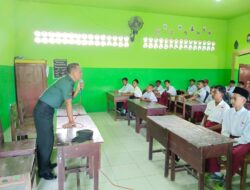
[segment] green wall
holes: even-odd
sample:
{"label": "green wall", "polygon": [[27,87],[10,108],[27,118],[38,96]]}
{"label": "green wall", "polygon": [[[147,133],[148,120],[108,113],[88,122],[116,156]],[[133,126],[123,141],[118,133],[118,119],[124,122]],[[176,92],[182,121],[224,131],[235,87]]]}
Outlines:
{"label": "green wall", "polygon": [[15,5],[13,0],[7,0],[9,1],[1,0],[0,1],[0,18],[1,22],[0,37],[0,87],[1,91],[0,98],[0,118],[2,122],[4,129],[6,129],[9,125],[9,104],[15,102],[15,93],[14,78],[13,67],[7,66],[5,65],[9,65],[13,64],[14,54],[15,37],[14,20],[14,11]]}
{"label": "green wall", "polygon": [[[120,79],[125,76],[129,77],[130,81],[137,77],[141,81],[140,88],[145,88],[148,83],[152,83],[157,79],[165,80],[169,78],[178,89],[185,88],[189,78],[210,78],[212,84],[223,83],[228,80],[228,69],[226,65],[227,26],[227,21],[223,20],[186,17],[146,13],[127,11],[103,9],[65,5],[33,3],[32,2],[18,2],[17,18],[16,21],[18,29],[16,33],[17,39],[16,50],[16,54],[27,58],[38,59],[42,58],[47,60],[51,67],[54,58],[66,58],[69,62],[74,61],[79,62],[83,70],[83,77],[86,82],[86,86],[84,92],[84,105],[88,111],[104,111],[106,107],[105,91],[121,88]],[[60,31],[82,33],[87,33],[119,35],[129,35],[130,31],[127,24],[129,18],[137,14],[142,17],[145,23],[143,28],[129,48],[111,48],[72,46],[42,45],[38,45],[33,42],[33,32],[37,30]],[[202,52],[151,50],[142,48],[143,41],[143,37],[148,36],[157,37],[156,30],[161,30],[160,36],[171,38],[184,38],[206,40],[214,40],[217,44],[215,52]],[[184,30],[188,30],[192,24],[200,31],[204,25],[208,30],[212,32],[211,36],[202,33],[198,36],[194,33],[189,32],[188,36],[184,36]],[[168,33],[161,28],[165,22],[168,26]],[[178,31],[178,24],[183,25],[183,31]],[[169,34],[170,29],[174,31],[173,36]]]}
{"label": "green wall", "polygon": [[[18,2],[18,9],[16,14],[17,22],[17,39],[16,54],[31,58],[46,58],[50,64],[54,58],[67,58],[72,61],[77,61],[81,63],[83,67],[108,68],[178,68],[225,69],[226,63],[225,51],[227,42],[227,21],[222,20],[186,17],[126,11],[116,10],[101,9],[68,5],[45,4],[41,3],[34,3],[23,1],[25,2]],[[136,39],[135,43],[131,44],[131,48],[111,48],[74,46],[38,45],[33,42],[33,31],[38,30],[61,31],[81,33],[115,34],[120,35],[129,35],[130,31],[127,23],[130,17],[135,15],[140,15],[143,19],[145,24]],[[170,51],[146,49],[142,49],[143,37],[148,36],[156,37],[156,31],[161,28],[164,23],[168,23],[168,28],[175,31],[171,38],[185,38],[184,28],[189,30],[190,26],[194,25],[197,29],[201,30],[204,25],[212,33],[211,37],[202,33],[199,37],[193,33],[188,34],[188,38],[193,39],[200,39],[213,40],[217,42],[217,50],[214,52],[200,52],[178,51],[174,50]],[[170,34],[165,31],[161,31],[161,37],[170,37]],[[184,29],[181,32],[178,31],[178,24],[182,24]]]}
{"label": "green wall", "polygon": [[[228,47],[227,59],[227,63],[230,67],[232,60],[232,53],[237,50],[234,50],[233,46],[236,39],[239,43],[239,47],[238,50],[239,50],[250,49],[250,43],[247,43],[247,34],[250,34],[250,27],[249,22],[250,18],[250,14],[249,14],[234,18],[230,20],[229,19]],[[235,78],[234,78],[237,82],[238,78],[238,72],[239,64],[243,63],[244,64],[250,64],[250,55],[245,55],[237,58],[237,63],[235,66]]]}

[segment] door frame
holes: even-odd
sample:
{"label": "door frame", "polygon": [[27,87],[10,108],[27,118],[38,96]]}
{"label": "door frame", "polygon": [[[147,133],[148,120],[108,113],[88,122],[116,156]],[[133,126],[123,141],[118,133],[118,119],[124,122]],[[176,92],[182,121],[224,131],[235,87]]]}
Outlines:
{"label": "door frame", "polygon": [[235,51],[232,56],[232,60],[231,71],[231,79],[234,80],[235,68],[235,67],[237,63],[237,59],[239,56],[243,56],[249,54],[250,54],[250,49],[247,49],[243,50]]}

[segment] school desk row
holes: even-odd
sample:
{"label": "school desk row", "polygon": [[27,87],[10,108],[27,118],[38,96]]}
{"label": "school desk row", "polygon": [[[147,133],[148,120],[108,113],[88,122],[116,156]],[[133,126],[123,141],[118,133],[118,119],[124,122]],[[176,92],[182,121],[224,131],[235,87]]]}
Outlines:
{"label": "school desk row", "polygon": [[[165,173],[165,177],[169,177],[169,169],[171,172],[171,180],[175,181],[175,172],[179,170],[175,164],[175,158],[177,155],[188,164],[183,166],[186,169],[190,171],[190,168],[196,171],[198,175],[194,175],[198,178],[198,189],[203,190],[205,186],[204,180],[205,168],[205,159],[223,156],[227,157],[226,172],[227,170],[226,189],[230,190],[232,181],[231,168],[232,157],[231,152],[232,152],[233,140],[230,139],[203,127],[194,124],[182,118],[175,115],[166,115],[166,106],[151,102],[145,102],[138,99],[130,99],[126,96],[122,96],[112,92],[107,93],[107,101],[113,101],[114,107],[116,110],[115,104],[118,102],[127,102],[128,112],[128,117],[132,111],[135,115],[135,129],[138,134],[141,128],[141,120],[146,121],[147,137],[146,137],[149,142],[149,160],[152,160],[154,153],[162,151],[163,150],[153,150],[153,139],[157,140],[164,148],[165,158],[165,165],[164,169]],[[185,102],[178,100],[173,100],[176,107],[180,104],[190,110],[191,114],[192,118],[195,111],[204,111],[207,105],[196,102]],[[130,125],[130,116],[128,118],[128,125]],[[109,102],[108,107],[109,109],[110,103]]]}

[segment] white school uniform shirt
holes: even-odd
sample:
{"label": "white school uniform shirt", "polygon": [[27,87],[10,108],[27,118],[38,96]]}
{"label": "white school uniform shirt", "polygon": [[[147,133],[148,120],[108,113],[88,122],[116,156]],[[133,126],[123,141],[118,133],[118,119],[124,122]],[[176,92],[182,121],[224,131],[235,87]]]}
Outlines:
{"label": "white school uniform shirt", "polygon": [[133,86],[130,84],[125,84],[127,85],[123,85],[123,87],[118,91],[121,93],[132,93],[133,91]]}
{"label": "white school uniform shirt", "polygon": [[205,102],[206,104],[213,100],[212,96],[213,95],[209,94]]}
{"label": "white school uniform shirt", "polygon": [[146,92],[143,94],[143,98],[150,100],[152,102],[157,102],[157,99],[154,93],[152,92]]}
{"label": "white school uniform shirt", "polygon": [[229,97],[231,97],[233,92],[235,88],[235,86],[231,87],[227,86],[229,87],[226,87],[226,91],[229,95]]}
{"label": "white school uniform shirt", "polygon": [[164,88],[160,85],[159,87],[155,86],[154,89],[155,90],[159,92],[160,94],[160,95],[164,92]]}
{"label": "white school uniform shirt", "polygon": [[210,87],[208,85],[203,88],[210,94]]}
{"label": "white school uniform shirt", "polygon": [[135,95],[134,96],[138,98],[142,97],[142,93],[141,89],[137,86],[134,88],[133,86],[133,92],[131,92]]}
{"label": "white school uniform shirt", "polygon": [[215,100],[213,100],[208,103],[206,108],[205,113],[208,116],[207,120],[221,124],[222,122],[225,111],[229,110],[230,108],[228,104],[223,100],[217,105],[215,104]]}
{"label": "white school uniform shirt", "polygon": [[238,142],[234,144],[234,145],[250,143],[250,112],[246,109],[243,107],[240,109],[242,110],[236,111],[235,108],[232,108],[226,111],[223,118],[222,126],[222,130],[221,134],[228,137],[231,135],[240,137],[238,138],[233,138]]}
{"label": "white school uniform shirt", "polygon": [[202,103],[204,103],[204,100],[206,96],[206,92],[208,92],[203,88],[199,89],[194,95],[198,95],[199,96],[195,99],[198,101]]}
{"label": "white school uniform shirt", "polygon": [[172,86],[168,86],[170,87],[166,88],[166,92],[170,94],[172,96],[176,96],[177,94],[176,89]]}
{"label": "white school uniform shirt", "polygon": [[188,86],[188,94],[191,95],[193,95],[196,91],[197,93],[197,86],[195,85],[191,85],[193,86]]}

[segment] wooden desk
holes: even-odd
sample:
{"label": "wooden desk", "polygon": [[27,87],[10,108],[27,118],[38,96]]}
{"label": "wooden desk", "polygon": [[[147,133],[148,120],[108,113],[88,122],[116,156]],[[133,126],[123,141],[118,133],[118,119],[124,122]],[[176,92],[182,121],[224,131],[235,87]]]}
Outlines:
{"label": "wooden desk", "polygon": [[107,92],[107,111],[111,111],[112,111],[112,109],[110,110],[110,104],[112,103],[114,104],[113,111],[116,111],[115,112],[115,120],[117,120],[117,105],[115,105],[119,102],[126,102],[129,98],[129,96],[125,96],[120,94],[121,93]]}
{"label": "wooden desk", "polygon": [[[73,116],[86,115],[87,115],[87,113],[83,106],[82,105],[78,105],[76,104],[74,105],[73,106]],[[57,117],[67,117],[67,114],[65,106],[62,107],[58,109],[57,110]]]}
{"label": "wooden desk", "polygon": [[169,152],[171,152],[171,180],[175,180],[175,155],[177,155],[194,168],[198,173],[198,180],[199,178],[198,189],[200,190],[204,190],[204,183],[205,163],[205,159],[219,157],[226,154],[227,160],[227,164],[226,168],[227,172],[226,187],[227,190],[231,190],[232,174],[231,176],[232,152],[233,140],[203,127],[194,124],[178,117],[174,115],[170,115],[168,116],[148,116],[147,123],[148,121],[149,145],[149,159],[152,159],[153,145],[153,139],[155,139],[161,143],[166,149],[165,172],[165,176],[168,176],[169,160]]}
{"label": "wooden desk", "polygon": [[36,145],[36,141],[34,140],[22,140],[20,141],[6,142],[2,144],[0,144],[0,158],[7,157],[19,156],[24,155],[30,155],[35,154]]}
{"label": "wooden desk", "polygon": [[[194,113],[197,112],[205,112],[205,110],[207,106],[207,104],[199,102],[194,100],[192,101],[186,100],[185,103],[185,115],[189,115],[188,116],[191,120],[192,122],[194,119]],[[183,104],[183,101],[178,100],[175,104],[175,107],[174,109],[176,113],[176,106],[177,106],[176,104]]]}
{"label": "wooden desk", "polygon": [[[140,119],[141,121],[141,119],[146,121],[147,117],[148,116],[161,115],[165,115],[167,107],[157,103],[153,102],[148,102],[142,101],[139,99],[130,99],[127,101],[128,109],[128,113],[130,117],[130,112],[131,113],[135,113],[136,119],[136,127],[135,129],[137,133],[139,133],[141,128]],[[130,125],[130,118],[129,116],[128,119],[128,125]]]}
{"label": "wooden desk", "polygon": [[[100,157],[100,146],[104,141],[98,129],[92,119],[87,115],[83,116],[78,116],[75,120],[78,127],[65,129],[61,126],[69,121],[67,117],[57,117],[56,141],[56,144],[58,152],[57,158],[58,168],[58,180],[59,190],[63,190],[64,188],[65,174],[75,172],[77,173],[77,185],[80,186],[79,177],[79,172],[87,169],[91,177],[93,176],[94,180],[94,190],[98,190],[99,179]],[[71,141],[76,135],[76,131],[85,129],[89,129],[93,131],[93,140],[82,143],[71,143]],[[73,168],[67,168],[65,165],[65,160],[69,158],[81,158],[83,157],[87,157],[89,161],[88,166]]]}
{"label": "wooden desk", "polygon": [[34,185],[35,187],[35,159],[35,155],[33,154],[34,155],[29,155],[13,157],[4,158],[0,158],[0,189],[10,189],[27,190],[31,190]]}

